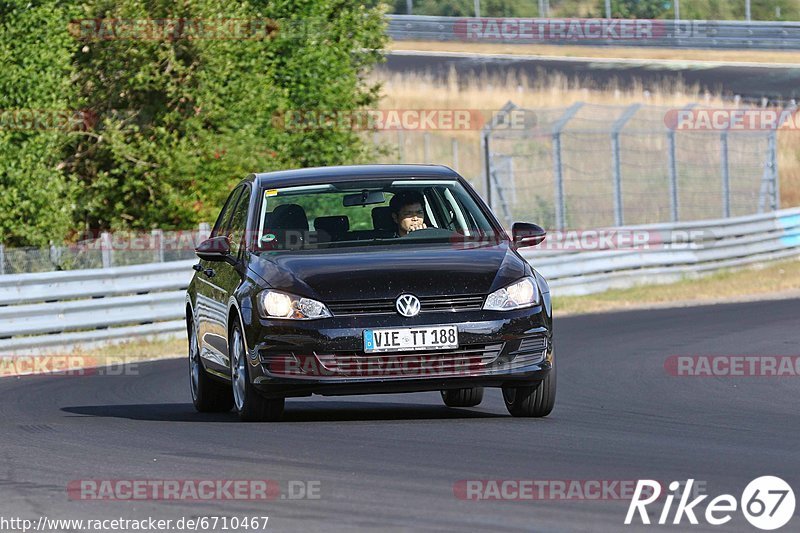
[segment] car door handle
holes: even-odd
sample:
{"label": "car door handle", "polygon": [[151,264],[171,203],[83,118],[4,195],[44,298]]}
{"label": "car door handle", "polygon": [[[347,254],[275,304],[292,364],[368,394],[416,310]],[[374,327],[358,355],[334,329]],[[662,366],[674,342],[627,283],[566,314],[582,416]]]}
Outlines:
{"label": "car door handle", "polygon": [[215,276],[215,272],[214,270],[210,268],[206,268],[203,272],[207,277],[213,277]]}
{"label": "car door handle", "polygon": [[197,271],[198,272],[202,270],[203,268],[200,262],[196,264],[192,265],[193,270]]}

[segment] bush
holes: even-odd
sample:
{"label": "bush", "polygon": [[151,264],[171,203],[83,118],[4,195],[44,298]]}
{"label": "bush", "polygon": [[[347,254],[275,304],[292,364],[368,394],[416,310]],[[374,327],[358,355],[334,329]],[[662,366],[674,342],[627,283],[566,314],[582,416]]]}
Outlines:
{"label": "bush", "polygon": [[[26,109],[70,110],[86,118],[81,128],[41,131],[0,129],[0,217],[1,241],[8,245],[43,244],[49,240],[60,241],[67,233],[111,229],[185,228],[214,218],[231,187],[250,172],[283,168],[363,162],[373,150],[355,131],[343,129],[304,131],[276,127],[275,117],[289,110],[334,110],[345,112],[375,105],[379,88],[368,83],[365,76],[379,60],[386,36],[381,9],[335,0],[253,0],[243,3],[204,0],[177,3],[167,0],[49,1],[0,0],[3,32],[0,36],[0,59],[4,63],[0,86],[0,109]],[[264,25],[269,38],[203,38],[103,39],[91,31],[90,18],[104,21],[99,30],[111,30],[110,19],[185,19],[191,21],[278,21]]]}
{"label": "bush", "polygon": [[44,246],[49,240],[60,241],[70,228],[73,203],[73,191],[59,167],[67,135],[56,122],[64,115],[71,97],[70,72],[71,51],[75,44],[62,21],[69,19],[68,10],[57,1],[30,2],[26,0],[1,0],[0,5],[0,60],[2,72],[0,76],[0,220],[0,242],[10,246],[31,245]]}
{"label": "bush", "polygon": [[266,39],[181,39],[170,41],[91,41],[76,54],[81,108],[90,109],[100,122],[99,132],[89,132],[72,146],[72,153],[88,154],[69,165],[70,174],[83,185],[79,198],[79,219],[90,228],[174,228],[214,218],[231,187],[248,172],[362,161],[368,152],[355,131],[289,131],[274,127],[273,118],[286,110],[303,109],[351,110],[375,104],[378,89],[366,85],[362,74],[379,60],[385,36],[380,12],[330,0],[263,2],[236,5],[214,0],[201,1],[176,10],[173,3],[125,0],[108,9],[92,9],[86,16],[107,18],[274,19],[279,21],[277,37]]}

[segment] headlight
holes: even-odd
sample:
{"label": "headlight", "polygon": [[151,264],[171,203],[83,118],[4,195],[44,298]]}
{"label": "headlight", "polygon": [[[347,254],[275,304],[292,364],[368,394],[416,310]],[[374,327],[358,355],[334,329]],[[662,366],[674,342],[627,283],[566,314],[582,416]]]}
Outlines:
{"label": "headlight", "polygon": [[263,317],[268,318],[295,319],[303,320],[323,318],[332,316],[330,312],[324,304],[315,300],[275,291],[271,290],[263,290],[258,296],[260,312]]}
{"label": "headlight", "polygon": [[533,306],[539,303],[540,296],[538,286],[533,278],[527,277],[515,283],[492,293],[488,296],[483,308],[485,310],[495,310],[499,311],[519,309]]}

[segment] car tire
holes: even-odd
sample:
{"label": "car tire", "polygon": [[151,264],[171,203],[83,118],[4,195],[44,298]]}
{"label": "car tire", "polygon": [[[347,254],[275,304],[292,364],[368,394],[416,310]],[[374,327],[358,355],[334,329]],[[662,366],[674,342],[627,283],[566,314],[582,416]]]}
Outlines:
{"label": "car tire", "polygon": [[453,407],[473,407],[479,405],[482,401],[484,392],[483,387],[470,387],[472,388],[467,388],[444,390],[441,391],[441,396],[446,406]]}
{"label": "car tire", "polygon": [[556,369],[554,364],[552,368],[545,378],[536,385],[525,387],[503,387],[503,397],[508,412],[514,417],[544,417],[550,414],[555,404],[556,390]]}
{"label": "car tire", "polygon": [[203,366],[200,356],[200,352],[196,329],[192,320],[188,320],[189,340],[189,360],[190,388],[194,407],[199,412],[227,412],[231,410],[234,402],[231,388],[223,383],[219,383],[209,376]]}
{"label": "car tire", "polygon": [[249,373],[249,366],[240,325],[236,323],[232,329],[230,343],[231,379],[233,394],[233,406],[242,421],[249,422],[278,421],[282,416],[285,403],[285,398],[268,399],[259,393],[250,382]]}

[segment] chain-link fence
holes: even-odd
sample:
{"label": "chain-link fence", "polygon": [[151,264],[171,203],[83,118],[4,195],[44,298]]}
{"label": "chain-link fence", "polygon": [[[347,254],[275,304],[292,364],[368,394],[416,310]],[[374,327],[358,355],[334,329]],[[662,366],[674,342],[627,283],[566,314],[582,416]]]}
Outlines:
{"label": "chain-link fence", "polygon": [[[728,217],[776,210],[779,206],[778,174],[776,164],[776,130],[737,114],[744,111],[722,110],[729,118],[726,128],[718,115],[704,115],[693,105],[678,109],[645,105],[617,106],[576,103],[568,108],[524,110],[510,102],[496,121],[486,127],[483,134],[488,200],[495,212],[509,223],[515,220],[531,220],[549,228],[586,228]],[[522,115],[522,128],[506,122],[511,114]]]}
{"label": "chain-link fence", "polygon": [[45,248],[30,247],[20,248],[11,248],[0,245],[0,275],[5,274],[27,273],[100,268],[175,261],[195,258],[194,248],[211,233],[208,223],[202,223],[197,230],[179,231],[164,231],[157,229],[147,233],[126,232],[102,233],[91,238],[80,240],[74,243],[57,245],[53,244]]}

